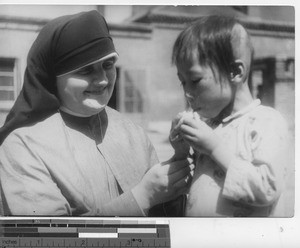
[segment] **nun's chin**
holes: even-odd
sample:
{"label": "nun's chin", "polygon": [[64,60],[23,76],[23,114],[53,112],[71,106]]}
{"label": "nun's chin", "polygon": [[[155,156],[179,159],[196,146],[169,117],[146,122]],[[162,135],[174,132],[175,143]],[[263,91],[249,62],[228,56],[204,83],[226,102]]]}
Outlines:
{"label": "nun's chin", "polygon": [[100,99],[94,98],[96,99],[90,98],[86,99],[85,99],[84,103],[83,101],[84,109],[87,111],[95,112],[99,112],[104,109],[107,106],[109,99],[110,98],[106,99]]}

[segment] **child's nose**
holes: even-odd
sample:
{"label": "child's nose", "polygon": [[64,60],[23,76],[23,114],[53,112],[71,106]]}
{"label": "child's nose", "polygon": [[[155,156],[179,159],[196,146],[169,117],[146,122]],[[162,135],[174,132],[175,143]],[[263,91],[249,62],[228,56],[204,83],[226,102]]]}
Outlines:
{"label": "child's nose", "polygon": [[188,92],[186,90],[185,95],[185,96],[188,102],[191,103],[194,101],[194,97]]}

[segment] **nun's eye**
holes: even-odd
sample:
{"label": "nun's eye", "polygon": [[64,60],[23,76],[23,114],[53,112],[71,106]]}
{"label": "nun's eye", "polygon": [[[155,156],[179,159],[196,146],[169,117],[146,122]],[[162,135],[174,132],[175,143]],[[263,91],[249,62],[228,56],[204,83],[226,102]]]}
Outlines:
{"label": "nun's eye", "polygon": [[113,68],[115,63],[115,61],[111,59],[112,60],[108,60],[104,61],[104,62],[102,66],[104,70],[108,70]]}
{"label": "nun's eye", "polygon": [[91,66],[87,66],[85,67],[84,67],[80,69],[77,71],[76,70],[76,74],[81,75],[87,75],[93,72],[93,67]]}

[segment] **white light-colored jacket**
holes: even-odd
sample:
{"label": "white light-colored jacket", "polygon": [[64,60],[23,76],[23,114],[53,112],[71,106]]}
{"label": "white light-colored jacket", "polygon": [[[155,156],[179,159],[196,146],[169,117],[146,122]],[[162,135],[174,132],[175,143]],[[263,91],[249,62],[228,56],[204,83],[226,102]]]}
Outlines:
{"label": "white light-colored jacket", "polygon": [[[144,214],[133,197],[131,190],[141,179],[147,170],[158,161],[157,157],[152,145],[141,128],[123,118],[118,112],[106,107],[107,118],[101,116],[102,122],[108,121],[107,128],[100,132],[98,118],[94,118],[92,125],[88,128],[82,124],[74,124],[70,118],[63,120],[61,113],[57,113],[43,121],[31,126],[17,129],[8,136],[0,148],[0,173],[1,191],[4,211],[4,215],[56,215],[119,216],[143,216]],[[99,136],[104,136],[103,142],[96,142],[92,135]]]}

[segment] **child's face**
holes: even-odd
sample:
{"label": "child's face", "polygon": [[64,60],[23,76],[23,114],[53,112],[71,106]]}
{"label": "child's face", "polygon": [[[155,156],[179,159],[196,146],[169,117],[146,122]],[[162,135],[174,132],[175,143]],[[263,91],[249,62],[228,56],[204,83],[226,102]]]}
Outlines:
{"label": "child's face", "polygon": [[195,56],[193,58],[177,63],[178,76],[183,86],[185,96],[191,107],[195,111],[202,117],[207,118],[212,118],[217,117],[220,113],[231,101],[233,95],[232,90],[230,83],[226,77],[222,76],[220,77],[217,69],[213,70],[210,66],[206,65],[207,66],[200,65],[198,58]]}

